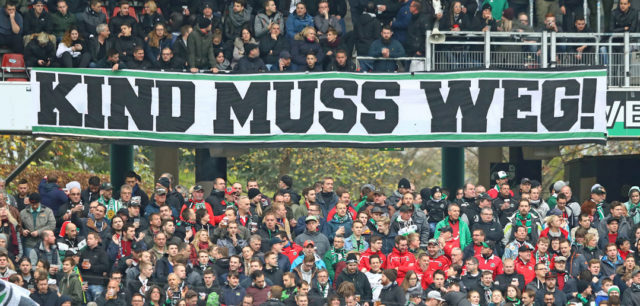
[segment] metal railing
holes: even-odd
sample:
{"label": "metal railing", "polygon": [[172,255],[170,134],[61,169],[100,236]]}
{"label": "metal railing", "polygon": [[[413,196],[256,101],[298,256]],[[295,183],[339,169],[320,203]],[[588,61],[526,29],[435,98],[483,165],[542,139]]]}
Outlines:
{"label": "metal railing", "polygon": [[434,43],[430,41],[431,31],[427,31],[425,65],[425,71],[445,71],[476,68],[491,68],[524,69],[591,66],[602,65],[608,69],[608,86],[613,87],[623,87],[640,86],[640,34],[632,33],[567,33],[545,32],[495,32],[445,31],[439,32],[447,37],[444,43]]}

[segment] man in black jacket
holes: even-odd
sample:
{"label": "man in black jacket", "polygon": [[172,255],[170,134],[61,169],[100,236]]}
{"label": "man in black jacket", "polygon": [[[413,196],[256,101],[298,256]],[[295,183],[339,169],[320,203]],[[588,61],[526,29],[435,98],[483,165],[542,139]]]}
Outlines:
{"label": "man in black jacket", "polygon": [[24,20],[24,29],[22,34],[26,35],[43,32],[50,34],[52,33],[52,23],[51,18],[48,12],[44,10],[44,0],[36,0],[33,4],[33,8],[28,11],[25,15]]}
{"label": "man in black jacket", "polygon": [[[121,31],[121,25],[128,24],[132,25],[132,30],[133,36],[140,36],[140,33],[138,33],[138,26],[137,28],[138,21],[133,17],[129,15],[129,11],[130,5],[127,0],[122,0],[119,4],[120,10],[117,15],[111,18],[109,22],[110,29],[114,36],[118,37]],[[146,33],[141,36],[146,36]]]}
{"label": "man in black jacket", "polygon": [[236,73],[251,73],[266,72],[267,69],[264,63],[260,57],[259,49],[257,44],[250,43],[245,45],[244,49],[247,54],[241,58],[236,66]]}
{"label": "man in black jacket", "polygon": [[145,59],[145,52],[142,46],[136,46],[133,50],[133,57],[127,64],[128,68],[131,69],[146,70],[155,69],[156,67],[149,60]]}
{"label": "man in black jacket", "polygon": [[356,72],[356,66],[348,57],[347,52],[343,49],[339,49],[336,51],[335,58],[329,66],[327,70],[331,71],[350,72]]}
{"label": "man in black jacket", "polygon": [[629,0],[620,0],[619,3],[618,8],[614,9],[611,13],[610,28],[610,32],[636,32],[637,28],[638,14],[636,9],[631,7]]}
{"label": "man in black jacket", "polygon": [[128,62],[133,59],[133,51],[135,47],[140,46],[144,46],[143,40],[133,34],[133,25],[129,23],[125,23],[120,26],[120,34],[115,38],[114,43],[114,47],[120,54],[120,59]]}
{"label": "man in black jacket", "polygon": [[79,269],[84,279],[89,285],[87,292],[87,300],[94,300],[101,294],[104,289],[104,281],[110,266],[108,257],[101,243],[100,244],[101,239],[99,233],[92,232],[87,235],[87,248],[86,248],[80,252],[80,262]]}
{"label": "man in black jacket", "polygon": [[381,303],[385,305],[404,305],[406,301],[404,290],[398,286],[396,281],[397,275],[396,270],[392,269],[387,269],[383,271],[381,279],[381,283],[383,287],[380,294]]}
{"label": "man in black jacket", "polygon": [[418,1],[412,1],[410,5],[409,10],[412,16],[408,27],[404,46],[407,56],[413,56],[420,57],[425,55],[425,51],[426,31],[433,28],[432,16],[422,13],[422,4]]}
{"label": "man in black jacket", "polygon": [[[184,65],[182,65],[180,60],[176,60],[173,53],[172,48],[166,47],[161,50],[161,56],[158,62],[160,65],[159,69],[163,71],[180,71],[184,69]],[[184,60],[181,61],[184,62]]]}
{"label": "man in black jacket", "polygon": [[59,297],[56,291],[49,288],[48,284],[48,280],[46,276],[41,276],[36,280],[37,286],[37,290],[29,296],[35,302],[39,305],[44,306],[54,306],[58,305],[58,301]]}
{"label": "man in black jacket", "polygon": [[370,284],[366,275],[358,270],[358,262],[355,254],[347,254],[347,264],[346,269],[344,269],[336,279],[336,288],[338,288],[342,282],[347,281],[353,283],[356,289],[355,294],[360,295],[362,303],[363,302],[371,301],[372,297],[372,289]]}

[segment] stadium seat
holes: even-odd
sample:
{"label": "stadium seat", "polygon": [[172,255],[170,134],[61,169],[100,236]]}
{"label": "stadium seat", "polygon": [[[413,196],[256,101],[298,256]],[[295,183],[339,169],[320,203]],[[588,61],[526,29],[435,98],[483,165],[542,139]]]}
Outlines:
{"label": "stadium seat", "polygon": [[[129,8],[129,15],[136,19],[136,21],[139,21],[135,11],[135,8],[131,6]],[[113,11],[112,17],[116,16],[119,12],[120,11],[120,7],[115,7]]]}
{"label": "stadium seat", "polygon": [[6,73],[26,73],[26,68],[23,55],[15,53],[8,53],[3,55],[1,67],[2,69],[2,79],[4,80]]}
{"label": "stadium seat", "polygon": [[9,82],[29,82],[29,80],[25,78],[7,78],[6,81]]}
{"label": "stadium seat", "polygon": [[108,24],[110,19],[106,8],[107,7],[103,6],[101,8],[102,13],[104,13],[106,17],[107,24]]}

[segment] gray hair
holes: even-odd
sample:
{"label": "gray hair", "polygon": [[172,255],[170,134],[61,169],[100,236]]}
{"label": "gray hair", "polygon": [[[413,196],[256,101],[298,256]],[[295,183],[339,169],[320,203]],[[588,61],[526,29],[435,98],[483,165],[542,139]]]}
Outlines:
{"label": "gray hair", "polygon": [[108,25],[103,23],[101,24],[99,24],[96,28],[96,33],[100,33],[104,32],[104,31],[109,29]]}

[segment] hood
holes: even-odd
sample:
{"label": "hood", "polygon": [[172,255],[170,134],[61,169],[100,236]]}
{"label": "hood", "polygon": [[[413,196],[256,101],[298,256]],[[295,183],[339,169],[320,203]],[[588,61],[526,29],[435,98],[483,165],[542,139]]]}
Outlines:
{"label": "hood", "polygon": [[45,192],[51,192],[59,189],[59,186],[55,183],[44,183],[42,187]]}
{"label": "hood", "polygon": [[400,256],[403,256],[410,253],[409,252],[408,250],[404,252],[401,252],[394,247],[392,251],[392,254],[396,254]]}
{"label": "hood", "polygon": [[228,270],[229,268],[229,259],[225,258],[217,260],[216,260],[214,264],[215,265],[223,269],[224,270]]}
{"label": "hood", "polygon": [[72,299],[69,297],[65,295],[60,295],[62,296],[58,297],[58,301],[57,301],[56,305],[62,305],[66,302],[72,302]]}
{"label": "hood", "polygon": [[636,186],[632,186],[629,191],[628,194],[629,198],[630,197],[632,192],[635,191],[636,191],[640,192],[640,187]]}

